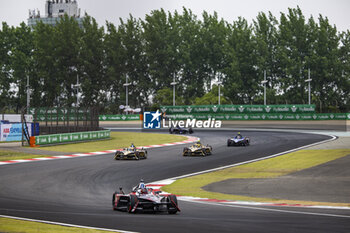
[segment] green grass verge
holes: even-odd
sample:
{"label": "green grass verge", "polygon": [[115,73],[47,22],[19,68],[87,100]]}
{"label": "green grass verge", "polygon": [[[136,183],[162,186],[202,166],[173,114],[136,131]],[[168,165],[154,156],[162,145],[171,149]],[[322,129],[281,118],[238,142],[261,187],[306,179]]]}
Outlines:
{"label": "green grass verge", "polygon": [[223,200],[258,201],[256,202],[281,202],[293,204],[297,203],[302,204],[312,204],[346,206],[350,206],[350,203],[328,203],[297,201],[275,199],[267,198],[251,197],[232,195],[206,191],[201,188],[209,184],[229,179],[274,178],[322,164],[345,156],[350,154],[350,149],[336,149],[334,150],[303,150],[291,153],[281,156],[244,165],[204,174],[190,177],[178,180],[171,184],[162,188],[162,190],[178,195],[208,198]]}
{"label": "green grass verge", "polygon": [[4,150],[0,150],[0,161],[16,160],[21,159],[39,158],[40,157],[46,157],[49,155],[37,155],[20,152],[10,151]]}
{"label": "green grass verge", "polygon": [[20,220],[5,218],[0,218],[0,232],[15,233],[21,232],[28,233],[48,232],[53,233],[71,233],[69,232],[76,233],[100,233],[111,232],[109,231],[105,231],[89,229],[62,226],[50,224],[40,223],[28,221]]}
{"label": "green grass verge", "polygon": [[81,153],[116,149],[125,147],[129,147],[132,142],[136,146],[143,146],[176,142],[182,141],[187,139],[186,137],[182,136],[167,134],[140,133],[126,132],[111,132],[111,138],[106,140],[94,141],[62,145],[52,146],[39,147],[34,149],[40,149],[48,151],[71,152],[77,152]]}
{"label": "green grass verge", "polygon": [[46,157],[50,155],[37,155],[35,154],[37,150],[53,151],[65,153],[80,153],[100,151],[108,150],[112,150],[120,148],[127,147],[133,142],[135,146],[143,146],[176,142],[182,141],[187,139],[187,137],[175,135],[146,133],[115,132],[111,132],[111,138],[107,140],[93,141],[80,143],[68,144],[64,145],[28,148],[32,150],[31,154],[27,153],[17,152],[5,150],[0,150],[0,161],[14,160],[21,159],[27,159],[31,158]]}

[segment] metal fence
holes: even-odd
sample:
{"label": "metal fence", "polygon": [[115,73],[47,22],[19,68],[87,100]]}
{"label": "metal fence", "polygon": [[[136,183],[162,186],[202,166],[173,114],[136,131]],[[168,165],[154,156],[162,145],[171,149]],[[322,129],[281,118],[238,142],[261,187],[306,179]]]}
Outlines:
{"label": "metal fence", "polygon": [[33,108],[29,109],[29,114],[33,115],[33,123],[39,123],[40,131],[40,135],[57,134],[78,132],[93,131],[97,131],[101,129],[99,126],[99,111],[98,107],[91,107],[87,108]]}

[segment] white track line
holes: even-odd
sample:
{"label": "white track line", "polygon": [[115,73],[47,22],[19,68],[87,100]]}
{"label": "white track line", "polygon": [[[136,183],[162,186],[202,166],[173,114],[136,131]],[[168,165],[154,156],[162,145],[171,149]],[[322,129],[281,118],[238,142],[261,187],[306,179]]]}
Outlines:
{"label": "white track line", "polygon": [[[235,208],[251,209],[256,210],[266,211],[273,212],[290,213],[294,214],[311,215],[319,216],[332,217],[346,218],[350,218],[350,216],[344,215],[329,214],[323,213],[308,212],[296,211],[286,210],[265,208],[261,207],[245,206],[237,205],[225,204],[221,204],[217,203],[207,202],[208,203],[204,203],[204,204],[220,206]],[[183,200],[185,201],[194,203],[198,203],[200,202],[188,200]]]}

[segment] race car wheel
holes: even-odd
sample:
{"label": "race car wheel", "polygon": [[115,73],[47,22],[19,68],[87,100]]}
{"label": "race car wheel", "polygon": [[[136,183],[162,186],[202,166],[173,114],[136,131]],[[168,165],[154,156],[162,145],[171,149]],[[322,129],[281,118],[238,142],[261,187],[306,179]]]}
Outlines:
{"label": "race car wheel", "polygon": [[113,210],[116,210],[115,205],[115,199],[116,191],[114,194],[113,192],[112,201]]}
{"label": "race car wheel", "polygon": [[112,198],[112,202],[113,210],[117,210],[116,205],[118,205],[118,203],[115,203],[115,195],[118,194],[123,194],[120,192],[116,191],[115,193],[114,191]]}
{"label": "race car wheel", "polygon": [[183,151],[183,156],[187,156],[188,154],[188,148],[184,148]]}
{"label": "race car wheel", "polygon": [[207,155],[206,151],[203,147],[202,151],[202,155],[203,157]]}
{"label": "race car wheel", "polygon": [[135,206],[137,203],[138,199],[136,195],[130,195],[130,199],[127,205],[127,211],[130,213],[134,213],[137,211],[132,212],[132,211],[135,207]]}
{"label": "race car wheel", "polygon": [[169,215],[170,214],[176,214],[178,210],[178,209],[177,205],[178,207],[177,197],[174,195],[170,195],[169,194],[168,199],[169,204],[167,206]]}
{"label": "race car wheel", "polygon": [[120,153],[118,150],[115,154],[114,159],[116,160],[120,160]]}
{"label": "race car wheel", "polygon": [[227,143],[228,148],[231,144],[229,140],[228,139]]}
{"label": "race car wheel", "polygon": [[135,159],[138,160],[140,159],[140,155],[137,151],[135,154]]}
{"label": "race car wheel", "polygon": [[193,133],[193,129],[191,128],[189,128],[189,134],[192,134]]}

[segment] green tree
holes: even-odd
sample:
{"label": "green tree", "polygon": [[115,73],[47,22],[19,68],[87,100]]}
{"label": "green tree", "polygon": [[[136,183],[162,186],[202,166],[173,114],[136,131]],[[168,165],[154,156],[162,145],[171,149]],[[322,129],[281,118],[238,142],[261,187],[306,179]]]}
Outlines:
{"label": "green tree", "polygon": [[[143,42],[142,33],[141,21],[134,18],[130,14],[130,17],[125,23],[122,19],[118,29],[121,37],[121,42],[125,59],[121,62],[125,68],[122,78],[123,82],[126,83],[126,76],[128,77],[128,81],[131,85],[129,87],[129,105],[136,107],[140,107],[150,103],[148,97],[153,93],[153,86],[148,72],[148,68],[146,60],[146,56],[144,52],[145,47]],[[120,99],[125,100],[123,97]],[[124,93],[126,91],[124,88]]]}
{"label": "green tree", "polygon": [[203,38],[203,46],[202,50],[205,57],[204,69],[205,69],[207,76],[204,81],[207,87],[210,87],[211,81],[216,81],[218,77],[224,69],[228,64],[227,52],[225,53],[227,46],[227,40],[229,29],[226,22],[222,19],[219,20],[216,11],[213,15],[209,15],[207,12],[203,12],[203,21],[201,27],[201,38]]}
{"label": "green tree", "polygon": [[104,37],[104,27],[99,27],[95,19],[87,15],[85,15],[83,22],[83,31],[81,37],[81,46],[79,50],[79,59],[80,59],[78,68],[80,81],[82,84],[82,88],[83,106],[93,106],[106,101],[107,97],[105,92],[101,92],[105,89],[106,85],[105,72],[105,68]]}
{"label": "green tree", "polygon": [[[263,81],[264,71],[266,71],[266,80],[269,82],[266,84],[267,90],[268,104],[277,104],[276,99],[273,95],[277,95],[278,88],[279,82],[277,72],[278,74],[279,65],[276,58],[277,52],[277,27],[278,23],[277,19],[273,16],[271,12],[267,15],[261,11],[254,22],[254,38],[256,45],[256,52],[258,72],[259,82]],[[263,85],[261,85],[260,92],[262,98],[257,97],[253,100],[257,103],[263,104]],[[261,103],[260,98],[262,101]]]}
{"label": "green tree", "polygon": [[[218,87],[217,85],[213,85],[210,92],[207,93],[203,96],[199,98],[198,96],[195,100],[195,104],[198,105],[217,105],[218,103]],[[226,98],[221,96],[220,100],[220,104],[230,104],[230,101]],[[220,93],[222,91],[223,91],[221,87]]]}
{"label": "green tree", "polygon": [[2,29],[0,32],[0,110],[5,110],[5,108],[11,108],[11,105],[13,105],[13,99],[16,92],[10,88],[12,83],[14,82],[11,73],[11,59],[10,59],[12,51],[12,47],[14,42],[14,35],[13,31],[14,29],[10,27],[4,22],[2,25]]}
{"label": "green tree", "polygon": [[[154,102],[157,106],[164,105],[168,106],[173,105],[173,90],[169,88],[165,88],[158,90],[154,98]],[[175,99],[176,105],[183,105],[184,103],[182,98],[175,92]]]}
{"label": "green tree", "polygon": [[[54,27],[45,24],[41,22],[39,22],[34,29],[33,34],[34,51],[33,54],[33,69],[34,69],[36,78],[38,81],[37,85],[31,87],[35,90],[32,96],[32,106],[36,107],[45,106],[49,107],[54,106],[55,101],[58,97],[61,90],[60,79],[58,74],[56,62],[57,58],[54,53],[56,48],[56,45],[54,41],[55,36],[54,31]],[[31,80],[33,77],[31,75]]]}
{"label": "green tree", "polygon": [[308,32],[309,28],[307,24],[300,8],[294,9],[289,8],[289,12],[287,16],[283,13],[281,13],[279,29],[277,35],[278,39],[277,56],[276,58],[279,65],[278,75],[280,78],[279,82],[281,86],[281,90],[284,94],[284,99],[286,104],[297,103],[306,103],[307,99],[306,88],[305,82],[308,68],[307,60],[312,42],[308,40]]}
{"label": "green tree", "polygon": [[146,55],[146,61],[149,66],[148,68],[149,72],[149,77],[154,86],[154,90],[155,92],[169,85],[172,76],[172,71],[171,67],[173,63],[172,62],[171,54],[169,54],[169,46],[168,39],[170,28],[167,15],[165,11],[162,9],[152,11],[150,15],[146,15],[145,20],[146,21],[142,21],[142,26],[143,32],[142,36],[145,44],[144,51]]}
{"label": "green tree", "polygon": [[32,65],[33,41],[33,35],[30,28],[26,24],[22,22],[20,27],[15,28],[13,32],[14,36],[14,42],[11,49],[11,53],[10,57],[13,81],[16,89],[18,89],[16,97],[16,112],[20,112],[21,108],[26,106],[26,94],[27,78],[30,74],[30,72]]}
{"label": "green tree", "polygon": [[[81,76],[84,74],[84,70],[79,70],[79,66],[81,65],[80,54],[82,48],[82,44],[81,40],[82,32],[77,22],[74,18],[65,15],[58,23],[54,28],[54,39],[53,37],[55,48],[52,55],[55,57],[55,63],[57,74],[58,79],[56,84],[56,97],[54,105],[73,106],[76,102],[76,93],[74,90],[72,85],[76,84],[77,80],[77,76]],[[61,92],[57,92],[58,88]]]}
{"label": "green tree", "polygon": [[337,29],[329,24],[329,20],[321,15],[319,17],[319,23],[316,33],[316,39],[313,44],[314,49],[309,61],[310,65],[312,82],[311,84],[315,95],[320,112],[327,111],[325,108],[330,105],[337,106],[337,102],[342,99],[342,82],[341,77],[342,75],[341,62],[339,50],[339,43],[340,39],[337,33]]}
{"label": "green tree", "polygon": [[204,50],[204,44],[201,32],[201,22],[197,20],[197,17],[188,9],[184,8],[182,15],[179,16],[179,34],[182,42],[179,46],[179,53],[180,69],[178,73],[179,77],[178,81],[179,85],[176,86],[180,89],[180,95],[183,96],[184,100],[186,104],[192,104],[195,98],[195,97],[199,97],[204,95],[206,90],[206,85],[209,79],[207,67],[208,67],[207,63],[206,54]]}
{"label": "green tree", "polygon": [[339,100],[340,107],[343,113],[344,112],[349,112],[350,110],[350,31],[348,30],[345,32],[341,33],[340,37],[341,39],[341,46],[339,52],[340,52],[341,68],[342,72],[339,85],[340,85],[340,93],[341,97]]}
{"label": "green tree", "polygon": [[[105,60],[106,72],[106,87],[107,99],[106,106],[100,106],[107,108],[105,111],[108,111],[110,113],[117,113],[120,105],[125,104],[125,102],[122,103],[121,101],[123,90],[123,83],[122,78],[126,70],[124,64],[126,53],[124,48],[123,50],[121,34],[117,29],[114,24],[107,22],[106,26],[107,28],[107,32],[104,39],[105,54],[106,58]],[[103,113],[104,110],[105,109],[101,109]]]}
{"label": "green tree", "polygon": [[224,90],[225,95],[229,98],[232,103],[237,103],[252,104],[259,92],[259,88],[261,77],[258,76],[257,67],[256,44],[254,39],[252,26],[248,24],[246,20],[242,18],[240,18],[233,23],[230,34],[228,38],[228,42],[231,49],[227,51],[230,53],[227,57],[231,57],[231,64],[226,68],[225,72],[227,76],[224,80],[225,92]]}

